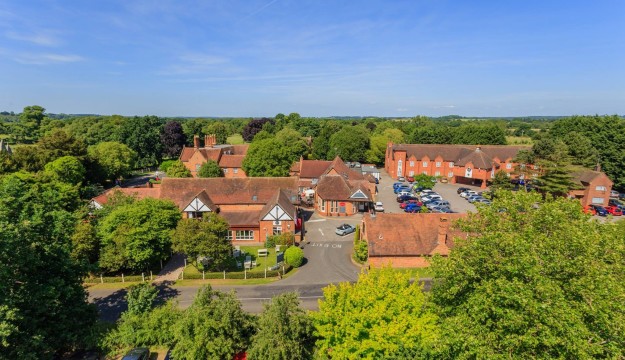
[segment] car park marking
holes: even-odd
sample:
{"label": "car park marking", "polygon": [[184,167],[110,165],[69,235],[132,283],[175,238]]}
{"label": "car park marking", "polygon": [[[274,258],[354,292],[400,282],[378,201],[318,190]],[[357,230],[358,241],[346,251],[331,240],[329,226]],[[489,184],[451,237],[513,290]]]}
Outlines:
{"label": "car park marking", "polygon": [[321,228],[318,229],[322,236],[325,237],[325,236]]}
{"label": "car park marking", "polygon": [[317,219],[313,220],[309,220],[305,222],[307,223],[313,223],[320,222],[324,222],[328,219]]}
{"label": "car park marking", "polygon": [[337,249],[338,248],[342,248],[342,244],[337,244],[319,243],[310,243],[309,246],[314,247],[333,248]]}

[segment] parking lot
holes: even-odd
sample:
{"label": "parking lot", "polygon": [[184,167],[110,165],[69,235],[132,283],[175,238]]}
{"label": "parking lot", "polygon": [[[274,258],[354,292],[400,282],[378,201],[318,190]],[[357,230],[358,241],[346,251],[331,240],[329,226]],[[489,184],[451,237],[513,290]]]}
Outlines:
{"label": "parking lot", "polygon": [[[485,190],[475,186],[470,186],[462,184],[437,183],[434,187],[433,190],[450,203],[450,207],[453,212],[461,213],[474,212],[476,211],[475,206],[459,196],[456,190],[460,187],[464,187],[469,188],[477,192]],[[402,213],[403,211],[396,200],[397,197],[393,190],[393,183],[397,182],[396,180],[392,179],[384,169],[380,169],[381,177],[378,186],[378,190],[377,201],[383,201],[385,212],[390,213]]]}

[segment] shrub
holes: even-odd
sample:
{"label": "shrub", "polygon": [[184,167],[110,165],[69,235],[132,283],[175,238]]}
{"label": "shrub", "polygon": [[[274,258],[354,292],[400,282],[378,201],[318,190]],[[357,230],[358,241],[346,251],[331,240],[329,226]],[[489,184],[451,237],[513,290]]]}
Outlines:
{"label": "shrub", "polygon": [[303,250],[298,247],[292,246],[285,251],[285,261],[289,264],[296,268],[301,266],[303,262],[304,256]]}
{"label": "shrub", "polygon": [[295,237],[293,233],[289,232],[285,232],[281,234],[276,236],[275,237],[275,241],[276,245],[282,245],[291,246],[295,244]]}
{"label": "shrub", "polygon": [[276,244],[276,237],[278,236],[273,235],[272,236],[268,236],[265,242],[265,248],[275,248]]}
{"label": "shrub", "polygon": [[356,225],[354,235],[354,244],[357,245],[360,240],[360,236],[359,225]]}
{"label": "shrub", "polygon": [[159,167],[161,171],[166,172],[168,171],[169,167],[177,161],[178,160],[166,160],[162,162]]}
{"label": "shrub", "polygon": [[363,263],[368,260],[368,246],[366,241],[359,241],[355,244],[354,249],[354,258],[357,262],[362,264]]}

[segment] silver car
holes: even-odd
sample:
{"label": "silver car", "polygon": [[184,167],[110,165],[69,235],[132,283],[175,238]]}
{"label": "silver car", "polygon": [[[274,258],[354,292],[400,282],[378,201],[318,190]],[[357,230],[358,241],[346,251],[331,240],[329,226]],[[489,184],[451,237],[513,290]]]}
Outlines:
{"label": "silver car", "polygon": [[338,226],[335,231],[336,234],[342,236],[352,233],[355,231],[355,227],[352,226],[348,224],[343,224],[339,226]]}

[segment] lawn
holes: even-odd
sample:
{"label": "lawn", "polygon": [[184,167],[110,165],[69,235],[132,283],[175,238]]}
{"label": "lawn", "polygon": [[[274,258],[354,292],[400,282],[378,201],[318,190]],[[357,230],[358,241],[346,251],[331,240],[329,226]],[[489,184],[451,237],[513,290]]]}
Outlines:
{"label": "lawn", "polygon": [[238,144],[244,144],[245,142],[243,139],[241,134],[236,134],[229,136],[226,141],[227,144],[237,145]]}
{"label": "lawn", "polygon": [[509,146],[510,145],[532,145],[533,143],[532,139],[530,137],[524,136],[506,136],[506,140]]}

